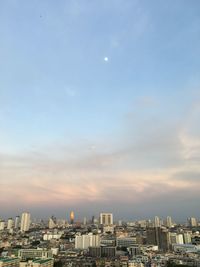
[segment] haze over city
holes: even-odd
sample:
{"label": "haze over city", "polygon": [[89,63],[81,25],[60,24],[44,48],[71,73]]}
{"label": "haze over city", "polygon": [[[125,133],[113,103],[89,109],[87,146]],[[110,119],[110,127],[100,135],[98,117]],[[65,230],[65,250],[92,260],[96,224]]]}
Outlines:
{"label": "haze over city", "polygon": [[29,210],[34,217],[48,217],[53,214],[63,217],[73,209],[78,217],[97,215],[102,211],[114,212],[116,218],[149,218],[155,215],[164,216],[170,215],[177,220],[182,220],[189,216],[199,216],[200,186],[200,27],[200,2],[196,0],[157,1],[153,0],[113,0],[91,1],[87,0],[33,1],[2,0],[0,4],[0,170],[0,210],[2,216],[15,216],[25,210]]}

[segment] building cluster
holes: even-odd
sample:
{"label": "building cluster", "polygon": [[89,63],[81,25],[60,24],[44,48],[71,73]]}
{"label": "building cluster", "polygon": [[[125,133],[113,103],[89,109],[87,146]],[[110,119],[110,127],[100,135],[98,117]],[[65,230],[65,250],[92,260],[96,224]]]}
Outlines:
{"label": "building cluster", "polygon": [[125,222],[121,221],[115,222],[112,213],[100,213],[98,218],[93,217],[88,221],[85,217],[82,222],[77,222],[73,210],[69,217],[69,221],[52,216],[47,220],[32,220],[29,212],[26,212],[14,219],[0,220],[0,267],[49,267],[54,266],[79,267],[83,266],[87,267],[104,266],[140,267],[153,266],[200,266],[200,222],[195,218],[188,218],[187,223],[177,224],[168,216],[165,220],[161,220],[157,215],[153,220],[142,220]]}

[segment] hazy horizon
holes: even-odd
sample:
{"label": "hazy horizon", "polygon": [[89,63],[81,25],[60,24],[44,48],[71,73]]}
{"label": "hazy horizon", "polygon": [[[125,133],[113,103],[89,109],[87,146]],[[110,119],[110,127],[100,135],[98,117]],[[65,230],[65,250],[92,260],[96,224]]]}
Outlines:
{"label": "hazy horizon", "polygon": [[16,215],[26,209],[38,217],[65,213],[73,210],[80,217],[96,214],[101,211],[111,211],[117,219],[144,218],[169,215],[178,220],[182,220],[189,216],[200,217],[199,201],[200,175],[200,13],[200,1],[171,0],[167,1],[150,0],[93,0],[27,1],[1,0],[0,5],[0,138],[0,217]]}

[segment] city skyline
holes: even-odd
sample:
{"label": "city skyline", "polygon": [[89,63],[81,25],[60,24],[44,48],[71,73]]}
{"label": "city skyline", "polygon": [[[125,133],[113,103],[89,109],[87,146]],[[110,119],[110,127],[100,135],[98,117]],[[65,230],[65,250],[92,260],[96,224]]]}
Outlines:
{"label": "city skyline", "polygon": [[156,215],[165,216],[170,215],[178,220],[191,216],[199,217],[200,155],[200,18],[200,2],[196,0],[192,1],[172,0],[166,1],[108,0],[98,1],[81,0],[41,1],[29,1],[3,0],[0,4],[0,35],[1,39],[0,54],[0,182],[0,215],[18,214],[27,209],[36,216],[51,216],[54,209],[58,216],[71,209],[82,217],[105,211],[112,211],[118,218],[149,217]]}

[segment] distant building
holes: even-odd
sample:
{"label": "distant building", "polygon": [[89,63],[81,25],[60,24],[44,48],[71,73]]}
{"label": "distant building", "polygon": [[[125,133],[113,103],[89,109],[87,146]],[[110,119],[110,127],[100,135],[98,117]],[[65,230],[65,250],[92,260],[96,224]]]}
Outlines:
{"label": "distant building", "polygon": [[103,228],[103,233],[109,233],[113,234],[114,232],[114,226],[112,225],[104,225]]}
{"label": "distant building", "polygon": [[182,234],[174,233],[170,233],[170,244],[184,244],[183,234],[182,236]]}
{"label": "distant building", "polygon": [[166,225],[169,229],[170,228],[173,226],[172,222],[172,218],[169,216],[168,215],[166,221]]}
{"label": "distant building", "polygon": [[52,258],[48,258],[50,259],[40,259],[30,260],[27,262],[22,262],[20,263],[20,267],[53,267],[54,265],[54,259]]}
{"label": "distant building", "polygon": [[20,265],[20,259],[16,258],[7,257],[3,257],[1,258],[0,256],[0,267],[19,267]]}
{"label": "distant building", "polygon": [[30,218],[30,213],[26,212],[22,213],[21,219],[21,223],[20,228],[21,232],[25,232],[29,230],[30,226],[30,221],[31,223]]}
{"label": "distant building", "polygon": [[102,246],[101,249],[101,257],[105,257],[109,258],[117,256],[116,255],[116,247],[110,247],[104,246],[106,247]]}
{"label": "distant building", "polygon": [[190,244],[192,242],[191,238],[191,234],[188,232],[184,232],[183,235],[184,243],[186,244]]}
{"label": "distant building", "polygon": [[154,221],[154,227],[160,227],[161,226],[160,222],[160,218],[157,216],[155,216]]}
{"label": "distant building", "polygon": [[125,248],[135,246],[136,242],[136,237],[120,237],[116,239],[117,248],[118,247],[127,247]]}
{"label": "distant building", "polygon": [[9,230],[13,229],[14,225],[14,220],[11,218],[9,218],[7,222],[7,229]]}
{"label": "distant building", "polygon": [[49,229],[51,229],[55,228],[57,224],[56,219],[56,217],[52,216],[51,215],[51,219],[50,217],[48,223]]}
{"label": "distant building", "polygon": [[75,215],[73,210],[72,212],[71,210],[70,215],[70,223],[73,224],[74,224]]}
{"label": "distant building", "polygon": [[75,248],[78,249],[88,249],[90,247],[99,247],[100,245],[100,236],[98,235],[94,235],[91,233],[90,233],[86,235],[76,236],[75,239]]}
{"label": "distant building", "polygon": [[85,225],[87,224],[87,219],[88,218],[84,217],[83,222],[84,226]]}
{"label": "distant building", "polygon": [[43,239],[44,241],[48,241],[52,239],[60,239],[60,238],[62,235],[62,233],[46,233],[43,235]]}
{"label": "distant building", "polygon": [[188,218],[188,223],[190,227],[197,227],[198,223],[197,225],[197,221],[196,218],[192,217]]}
{"label": "distant building", "polygon": [[0,221],[0,231],[4,230],[5,228],[5,221],[1,220],[3,221]]}
{"label": "distant building", "polygon": [[21,217],[17,216],[15,218],[14,228],[17,229],[19,228],[20,218]]}
{"label": "distant building", "polygon": [[100,224],[105,225],[113,225],[113,214],[111,213],[101,213],[100,216]]}
{"label": "distant building", "polygon": [[157,245],[158,246],[160,250],[164,251],[168,251],[169,249],[170,242],[170,238],[168,230],[164,228],[158,227],[154,227],[152,228],[148,228],[147,231],[147,244],[153,245]]}
{"label": "distant building", "polygon": [[43,249],[20,249],[18,252],[18,257],[23,260],[32,259],[41,258],[45,259],[48,258],[52,258],[53,256],[52,252],[51,250]]}

